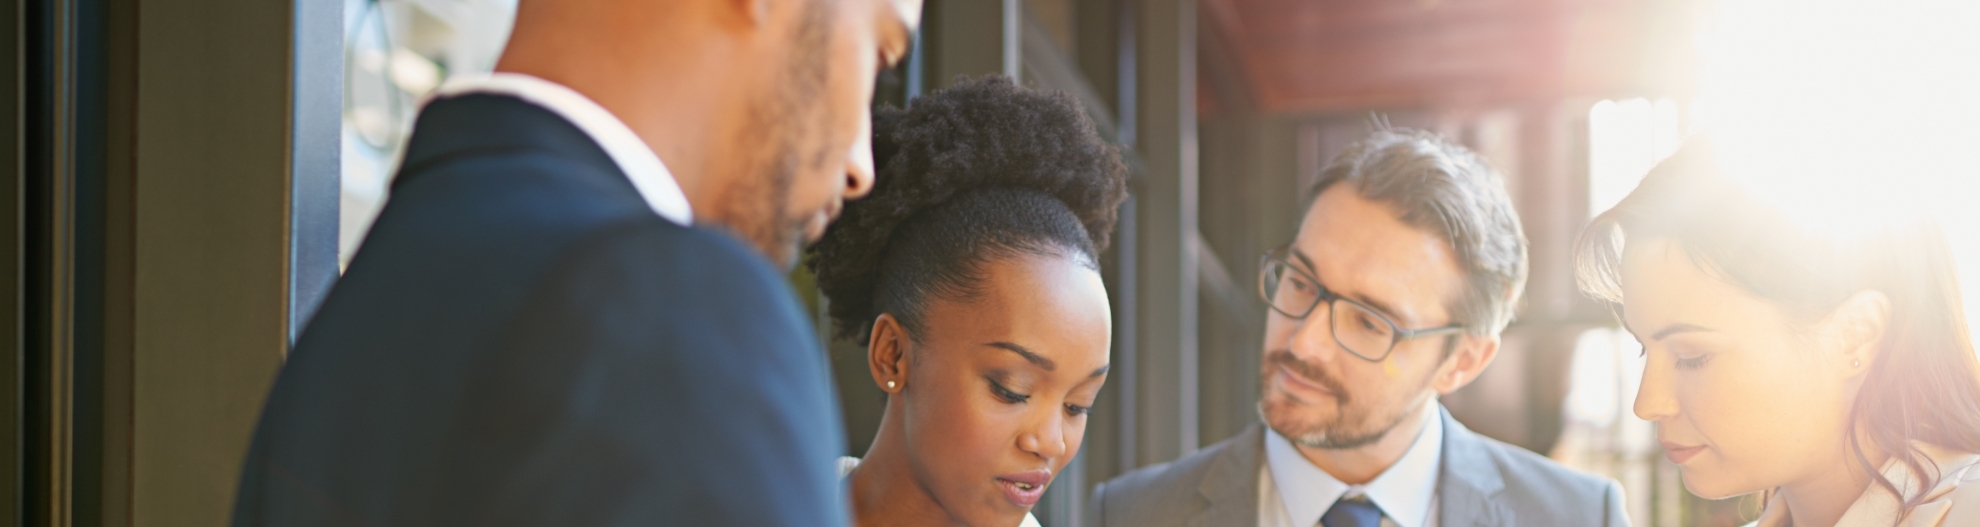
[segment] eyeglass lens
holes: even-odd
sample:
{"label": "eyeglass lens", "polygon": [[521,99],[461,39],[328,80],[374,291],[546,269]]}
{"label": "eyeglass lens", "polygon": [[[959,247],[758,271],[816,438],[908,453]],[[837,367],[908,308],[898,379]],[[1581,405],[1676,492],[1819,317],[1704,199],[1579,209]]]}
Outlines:
{"label": "eyeglass lens", "polygon": [[[1365,359],[1376,360],[1386,353],[1394,343],[1395,328],[1379,315],[1349,301],[1330,302],[1330,326],[1337,342],[1349,351]],[[1274,310],[1294,318],[1303,318],[1315,310],[1323,299],[1331,299],[1322,287],[1303,274],[1294,270],[1286,263],[1275,259],[1267,262],[1262,274],[1262,289]]]}

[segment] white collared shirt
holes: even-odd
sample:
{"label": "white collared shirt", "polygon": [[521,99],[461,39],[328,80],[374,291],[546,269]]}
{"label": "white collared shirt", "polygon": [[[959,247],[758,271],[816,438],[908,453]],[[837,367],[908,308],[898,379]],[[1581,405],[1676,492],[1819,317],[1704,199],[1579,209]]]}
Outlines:
{"label": "white collared shirt", "polygon": [[679,184],[649,145],[611,112],[577,91],[563,85],[526,74],[499,72],[485,75],[465,75],[451,79],[428,96],[428,101],[470,94],[506,95],[537,105],[558,115],[589,136],[618,166],[656,214],[677,224],[687,226],[693,223],[692,208]]}
{"label": "white collared shirt", "polygon": [[1438,499],[1436,489],[1440,467],[1443,430],[1441,420],[1433,399],[1421,413],[1426,421],[1412,445],[1396,463],[1365,485],[1347,485],[1308,461],[1286,437],[1267,427],[1265,441],[1266,460],[1259,473],[1259,527],[1314,527],[1337,500],[1350,495],[1364,495],[1383,512],[1382,527],[1437,527]]}

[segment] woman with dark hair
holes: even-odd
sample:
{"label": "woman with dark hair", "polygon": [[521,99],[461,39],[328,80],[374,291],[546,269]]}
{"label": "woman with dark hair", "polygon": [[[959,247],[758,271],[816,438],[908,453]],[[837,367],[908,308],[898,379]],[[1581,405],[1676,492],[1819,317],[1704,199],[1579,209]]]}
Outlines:
{"label": "woman with dark hair", "polygon": [[837,337],[866,345],[872,378],[888,395],[879,432],[863,458],[843,460],[857,524],[868,527],[897,525],[1036,526],[1028,512],[1080,447],[1088,412],[1106,378],[1111,332],[1110,308],[1097,265],[1125,196],[1124,167],[1115,148],[1098,137],[1079,106],[1068,97],[1021,88],[1006,78],[992,77],[965,83],[915,100],[907,111],[887,109],[875,114],[874,150],[879,169],[873,194],[850,204],[806,258],[827,298]]}
{"label": "woman with dark hair", "polygon": [[1644,345],[1646,364],[1633,411],[1656,424],[1667,457],[1681,467],[1688,490],[1711,499],[1764,491],[1766,505],[1757,525],[1980,525],[1980,368],[1965,323],[1952,259],[1941,233],[1929,221],[1864,221],[1858,233],[1811,229],[1739,183],[1708,138],[1693,141],[1650,173],[1628,197],[1595,219],[1578,241],[1576,273],[1584,291],[1621,305],[1624,324]]}

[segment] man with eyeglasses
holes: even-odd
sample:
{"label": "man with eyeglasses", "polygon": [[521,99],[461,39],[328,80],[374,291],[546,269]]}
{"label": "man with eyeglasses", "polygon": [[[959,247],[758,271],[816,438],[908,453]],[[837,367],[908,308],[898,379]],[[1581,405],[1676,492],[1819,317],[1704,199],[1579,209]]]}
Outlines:
{"label": "man with eyeglasses", "polygon": [[1175,462],[1144,468],[1097,487],[1093,506],[1100,526],[1421,527],[1510,526],[1626,526],[1620,488],[1613,482],[1567,469],[1533,453],[1474,434],[1452,418],[1436,400],[1474,380],[1494,359],[1527,277],[1526,242],[1501,178],[1475,154],[1428,132],[1384,128],[1337,156],[1303,194],[1304,214],[1295,241],[1261,259],[1259,295],[1268,306],[1262,361],[1261,425]]}

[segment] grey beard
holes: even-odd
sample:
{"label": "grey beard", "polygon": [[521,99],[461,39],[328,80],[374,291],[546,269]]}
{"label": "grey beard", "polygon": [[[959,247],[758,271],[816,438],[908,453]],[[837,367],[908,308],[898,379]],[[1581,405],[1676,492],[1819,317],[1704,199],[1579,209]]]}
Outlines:
{"label": "grey beard", "polygon": [[1377,430],[1361,434],[1348,434],[1340,433],[1340,429],[1345,428],[1345,423],[1338,417],[1332,422],[1312,427],[1302,432],[1283,430],[1272,424],[1265,414],[1264,401],[1261,400],[1256,406],[1260,420],[1275,431],[1297,445],[1312,448],[1332,450],[1343,450],[1360,448],[1379,441],[1413,415],[1415,410],[1422,406],[1423,400],[1413,403],[1393,417],[1387,425]]}

